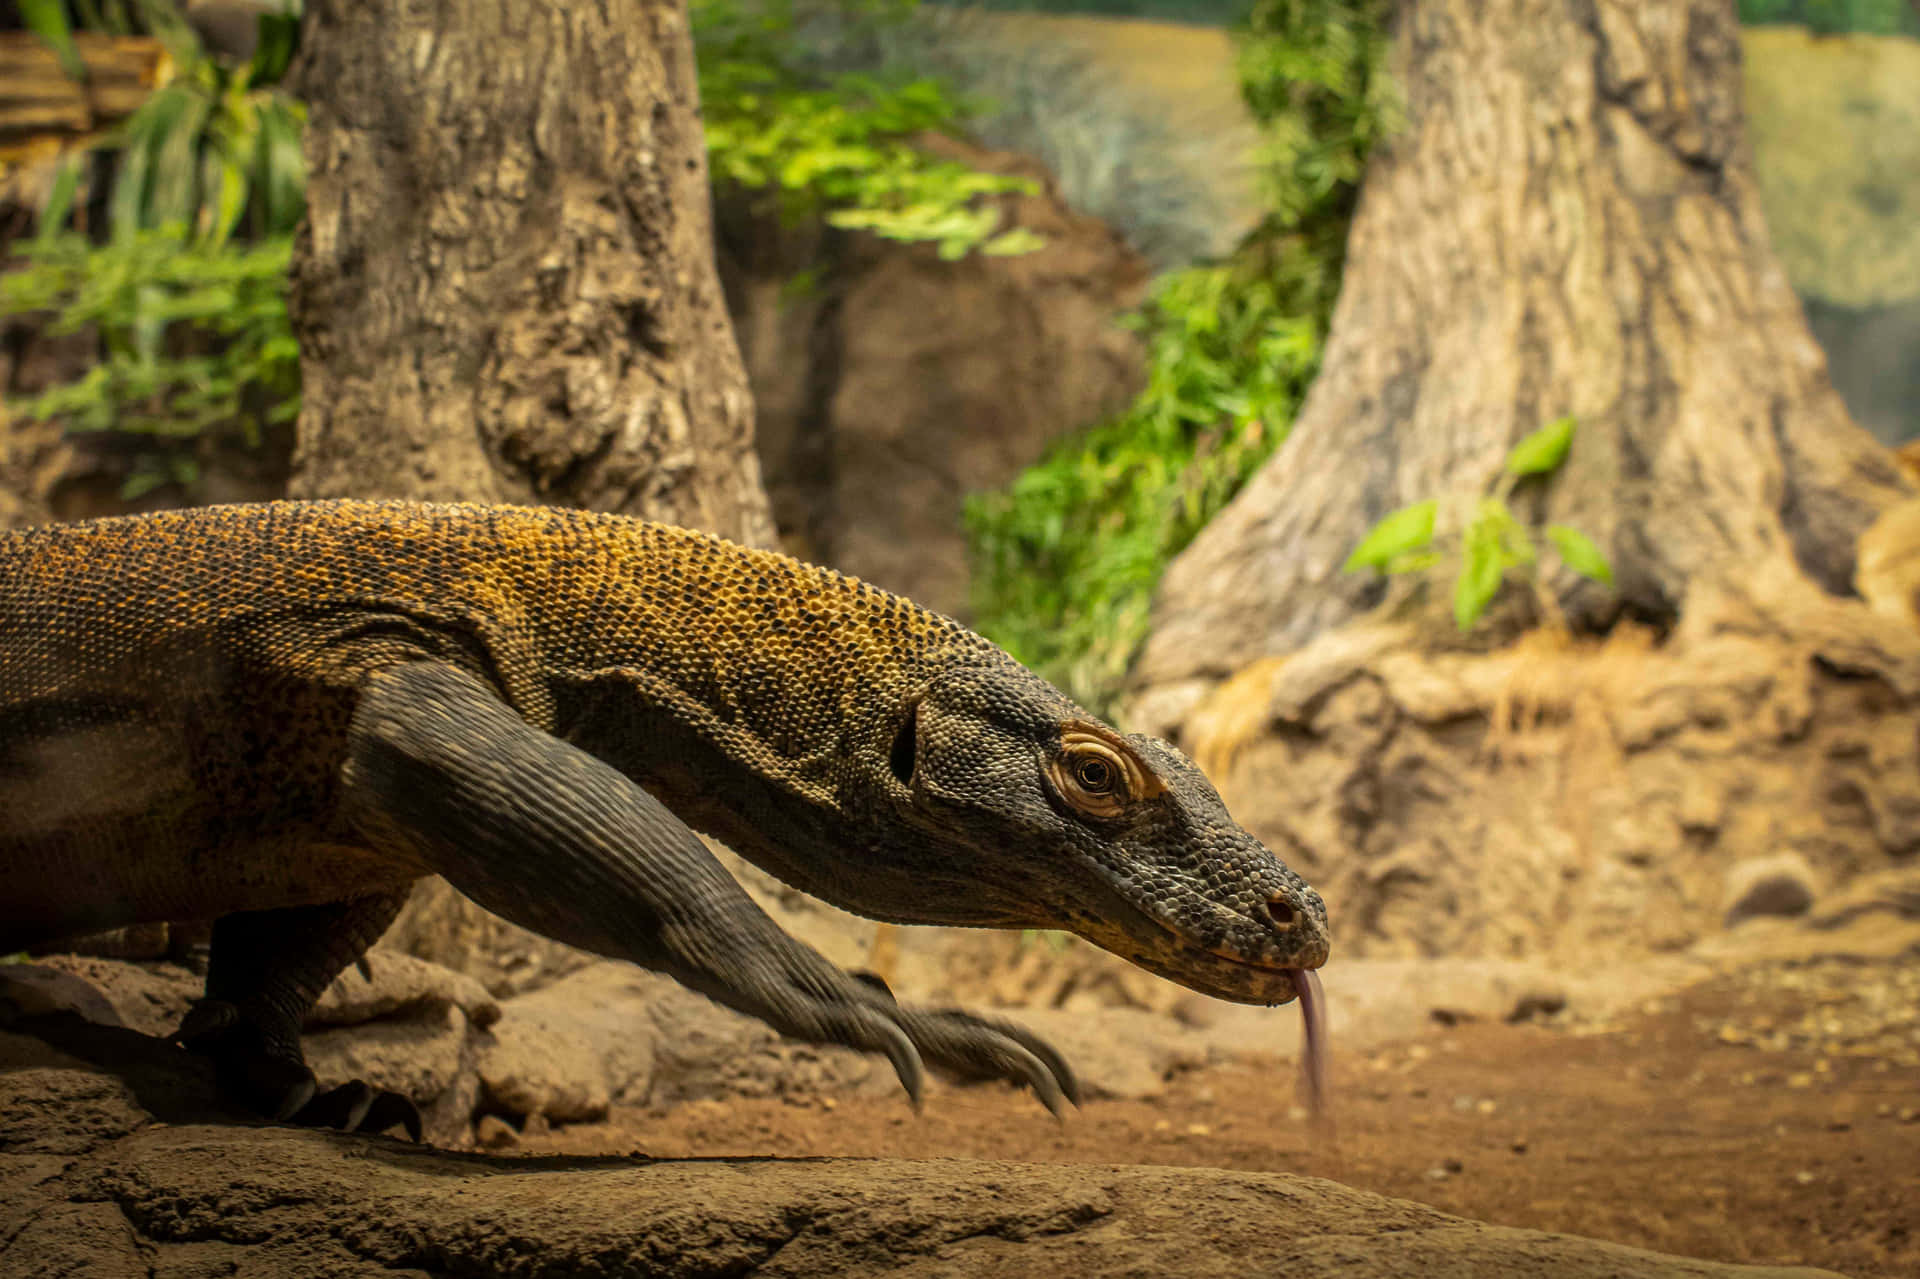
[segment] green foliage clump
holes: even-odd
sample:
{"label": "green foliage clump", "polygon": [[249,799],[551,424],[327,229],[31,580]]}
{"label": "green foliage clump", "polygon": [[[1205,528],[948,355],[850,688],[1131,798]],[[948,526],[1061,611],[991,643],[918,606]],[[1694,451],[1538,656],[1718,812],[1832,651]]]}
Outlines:
{"label": "green foliage clump", "polygon": [[[1521,482],[1557,472],[1570,452],[1576,429],[1575,419],[1565,416],[1529,434],[1510,449],[1494,493],[1483,495],[1455,494],[1418,501],[1386,515],[1369,531],[1344,564],[1345,572],[1372,570],[1390,574],[1430,573],[1452,562],[1456,567],[1452,603],[1455,625],[1462,634],[1472,631],[1508,576],[1519,576],[1539,589],[1539,556],[1532,535],[1513,513],[1508,498]],[[1611,564],[1589,537],[1570,526],[1553,524],[1543,530],[1563,565],[1606,586],[1614,584]]]}
{"label": "green foliage clump", "polygon": [[123,495],[130,498],[164,483],[193,484],[198,474],[190,443],[209,430],[235,430],[248,445],[258,445],[263,426],[291,421],[299,405],[298,348],[289,324],[283,293],[292,244],[285,234],[244,246],[192,237],[179,223],[119,236],[100,246],[71,231],[40,236],[26,245],[27,268],[0,277],[0,315],[50,311],[56,315],[48,331],[57,334],[93,328],[100,342],[100,358],[82,376],[12,406],[31,419],[59,418],[71,432],[123,431],[147,439]]}
{"label": "green foliage clump", "polygon": [[1863,34],[1920,36],[1920,15],[1909,0],[1739,0],[1738,10],[1741,23],[1751,25],[1800,25],[1820,34],[1859,33]]}
{"label": "green foliage clump", "polygon": [[1385,80],[1384,0],[1260,0],[1240,34],[1242,87],[1266,139],[1262,157],[1272,212],[1232,259],[1163,276],[1136,322],[1147,337],[1149,374],[1146,389],[1120,416],[1058,445],[1006,489],[970,498],[966,516],[975,569],[976,625],[1092,709],[1109,709],[1148,626],[1152,594],[1166,565],[1233,496],[1283,440],[1319,362],[1366,154],[1394,121],[1394,100]]}
{"label": "green foliage clump", "polygon": [[939,81],[832,69],[808,54],[807,24],[831,23],[836,39],[846,40],[848,27],[897,24],[912,14],[911,0],[847,0],[813,11],[797,10],[791,0],[692,0],[695,41],[711,170],[716,182],[766,194],[788,218],[823,216],[830,224],[902,241],[935,243],[942,258],[957,258],[972,250],[1007,255],[1038,247],[1038,237],[1020,228],[997,233],[1001,212],[984,197],[1035,190],[1028,179],[981,173],[912,145],[915,135],[952,129],[967,109]]}
{"label": "green foliage clump", "polygon": [[[286,15],[263,15],[258,49],[250,61],[231,65],[208,56],[176,10],[158,0],[143,0],[133,8],[80,6],[89,24],[115,34],[148,31],[166,42],[177,72],[122,123],[103,148],[113,159],[103,225],[77,230],[81,160],[69,156],[39,212],[39,232],[19,249],[26,266],[0,279],[0,317],[49,312],[49,333],[95,332],[100,359],[78,378],[7,406],[28,419],[60,419],[69,432],[119,432],[138,441],[125,497],[168,483],[190,485],[198,478],[194,442],[208,432],[228,432],[256,446],[267,426],[291,420],[298,410],[298,354],[283,296],[294,230],[304,211],[303,106],[276,86],[291,60],[298,26]],[[57,48],[72,43],[60,5],[42,5],[35,30]]]}

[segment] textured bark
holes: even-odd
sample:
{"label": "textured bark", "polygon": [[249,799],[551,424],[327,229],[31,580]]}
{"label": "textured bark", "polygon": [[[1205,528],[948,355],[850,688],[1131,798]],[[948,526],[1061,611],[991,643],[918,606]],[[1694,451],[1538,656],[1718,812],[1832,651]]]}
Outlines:
{"label": "textured bark", "polygon": [[677,0],[612,0],[593,6],[546,0],[473,0],[455,5],[418,0],[317,0],[309,5],[297,86],[308,102],[309,216],[297,252],[292,308],[302,351],[305,397],[291,493],[559,503],[641,514],[765,544],[772,530],[753,452],[750,399],[714,269],[707,179],[686,10]]}
{"label": "textured bark", "polygon": [[1136,681],[1162,703],[1161,723],[1197,688],[1265,655],[1289,652],[1379,602],[1382,588],[1370,575],[1342,574],[1341,563],[1375,520],[1408,501],[1487,486],[1516,438],[1568,412],[1581,424],[1572,458],[1550,485],[1520,502],[1522,517],[1569,523],[1592,535],[1614,562],[1617,596],[1567,577],[1552,583],[1575,622],[1601,626],[1621,607],[1664,624],[1677,616],[1692,585],[1792,568],[1834,594],[1850,590],[1855,537],[1907,489],[1882,448],[1849,420],[1770,249],[1742,135],[1737,25],[1732,0],[1409,0],[1398,13],[1394,71],[1406,104],[1406,126],[1376,154],[1367,176],[1323,370],[1285,447],[1170,570]]}

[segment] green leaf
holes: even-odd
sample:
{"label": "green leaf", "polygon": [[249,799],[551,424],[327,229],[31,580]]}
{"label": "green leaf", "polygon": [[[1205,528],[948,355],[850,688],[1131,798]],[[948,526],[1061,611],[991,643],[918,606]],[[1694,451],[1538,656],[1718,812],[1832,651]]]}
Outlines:
{"label": "green leaf", "polygon": [[1462,633],[1470,632],[1499,589],[1505,570],[1499,539],[1483,525],[1477,524],[1469,529],[1465,539],[1462,571],[1456,580],[1453,602],[1456,625]]}
{"label": "green leaf", "polygon": [[64,227],[72,209],[76,196],[81,166],[79,156],[69,153],[61,157],[54,181],[38,216],[37,238],[47,240]]}
{"label": "green leaf", "polygon": [[88,80],[88,71],[75,43],[63,0],[19,0],[19,10],[27,28],[54,51],[64,72],[69,78],[83,83]]}
{"label": "green leaf", "polygon": [[1351,554],[1342,569],[1349,572],[1369,567],[1383,568],[1395,558],[1428,546],[1432,540],[1438,503],[1436,499],[1428,499],[1396,510],[1378,521]]}
{"label": "green leaf", "polygon": [[1387,573],[1398,575],[1425,571],[1439,565],[1444,560],[1439,552],[1431,549],[1425,549],[1394,557],[1383,567]]}
{"label": "green leaf", "polygon": [[1029,229],[1018,227],[994,236],[981,245],[979,251],[986,256],[1013,256],[1033,252],[1046,247],[1046,238]]}
{"label": "green leaf", "polygon": [[258,17],[258,39],[248,78],[253,85],[276,84],[284,75],[297,48],[301,19],[290,13],[261,12]]}
{"label": "green leaf", "polygon": [[1585,534],[1568,526],[1556,524],[1547,526],[1546,534],[1565,564],[1580,574],[1608,586],[1614,585],[1614,576],[1610,563],[1602,552]]}
{"label": "green leaf", "polygon": [[1546,425],[1531,433],[1515,444],[1506,459],[1505,468],[1511,475],[1520,476],[1552,472],[1563,463],[1571,446],[1576,424],[1573,416],[1567,416]]}

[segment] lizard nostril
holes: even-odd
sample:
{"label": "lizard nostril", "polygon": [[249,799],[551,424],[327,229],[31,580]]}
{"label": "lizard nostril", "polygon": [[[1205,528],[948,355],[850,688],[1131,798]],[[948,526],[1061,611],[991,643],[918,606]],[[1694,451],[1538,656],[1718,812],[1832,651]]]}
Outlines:
{"label": "lizard nostril", "polygon": [[1267,911],[1276,924],[1283,928],[1291,927],[1296,918],[1296,912],[1294,907],[1284,899],[1275,899],[1267,902]]}

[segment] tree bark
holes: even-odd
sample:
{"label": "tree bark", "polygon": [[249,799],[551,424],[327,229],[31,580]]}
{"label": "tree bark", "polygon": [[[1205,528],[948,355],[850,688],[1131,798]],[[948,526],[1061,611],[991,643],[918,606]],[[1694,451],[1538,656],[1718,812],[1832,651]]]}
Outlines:
{"label": "tree bark", "polygon": [[291,307],[302,350],[304,398],[291,492],[296,496],[375,495],[450,500],[551,502],[643,515],[766,544],[773,534],[752,445],[751,403],[714,267],[708,183],[686,9],[678,0],[612,0],[593,6],[551,0],[311,0],[295,84],[308,103],[309,214],[296,255]]}
{"label": "tree bark", "polygon": [[1343,574],[1342,563],[1376,519],[1409,501],[1489,487],[1515,439],[1567,413],[1580,425],[1565,468],[1519,506],[1522,519],[1573,524],[1605,549],[1619,578],[1617,595],[1566,575],[1550,584],[1575,623],[1600,628],[1624,611],[1666,625],[1699,581],[1773,577],[1784,567],[1835,594],[1849,592],[1857,534],[1907,490],[1885,451],[1849,420],[1768,243],[1741,126],[1738,28],[1732,0],[1409,0],[1396,15],[1394,72],[1406,105],[1405,125],[1373,157],[1351,235],[1346,272],[1321,373],[1286,444],[1256,479],[1170,568],[1135,684],[1170,708],[1258,657],[1289,652],[1379,603],[1384,589],[1373,575]]}

